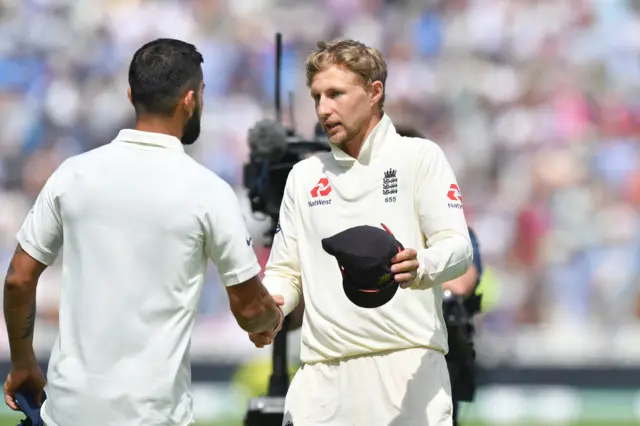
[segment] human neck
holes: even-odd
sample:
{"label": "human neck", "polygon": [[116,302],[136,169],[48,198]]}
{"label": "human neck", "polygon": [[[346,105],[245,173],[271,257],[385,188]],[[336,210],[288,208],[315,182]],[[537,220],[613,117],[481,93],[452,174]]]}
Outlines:
{"label": "human neck", "polygon": [[172,120],[170,118],[152,115],[142,115],[137,118],[135,130],[169,135],[181,139],[182,137],[182,128]]}
{"label": "human neck", "polygon": [[353,139],[349,141],[344,143],[341,148],[344,152],[353,158],[357,159],[363,146],[365,141],[372,131],[380,121],[383,115],[380,114],[373,114],[369,122],[363,129],[360,133],[356,135]]}

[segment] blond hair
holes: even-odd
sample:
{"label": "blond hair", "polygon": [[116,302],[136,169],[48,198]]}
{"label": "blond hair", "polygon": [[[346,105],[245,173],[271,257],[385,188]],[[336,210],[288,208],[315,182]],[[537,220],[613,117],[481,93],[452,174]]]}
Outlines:
{"label": "blond hair", "polygon": [[316,74],[333,66],[337,66],[355,73],[360,79],[364,87],[368,89],[373,82],[380,81],[383,85],[383,93],[379,103],[380,110],[382,112],[385,98],[384,89],[387,76],[387,66],[382,54],[379,50],[369,47],[362,43],[354,40],[347,39],[329,42],[319,41],[317,46],[308,57],[306,63],[306,71],[307,87],[311,86],[312,81]]}

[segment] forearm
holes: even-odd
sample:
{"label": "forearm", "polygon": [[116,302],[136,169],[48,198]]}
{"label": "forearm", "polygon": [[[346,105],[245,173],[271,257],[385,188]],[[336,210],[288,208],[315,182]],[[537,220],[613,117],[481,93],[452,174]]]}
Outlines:
{"label": "forearm", "polygon": [[279,308],[281,308],[285,316],[292,312],[298,304],[302,295],[302,290],[298,280],[292,277],[289,277],[272,274],[267,271],[263,279],[263,283],[271,295],[279,295],[283,297],[285,303]]}
{"label": "forearm", "polygon": [[9,340],[11,356],[11,360],[14,365],[33,362],[35,358],[33,347],[33,340],[36,312],[36,283],[28,282],[20,282],[12,278],[9,272],[4,284],[4,299],[3,304],[5,320]]}
{"label": "forearm", "polygon": [[425,289],[456,279],[466,273],[473,261],[473,253],[470,241],[464,236],[460,234],[451,234],[440,238],[432,243],[430,247],[420,250],[417,257],[420,264],[418,275],[419,283],[417,287]]}

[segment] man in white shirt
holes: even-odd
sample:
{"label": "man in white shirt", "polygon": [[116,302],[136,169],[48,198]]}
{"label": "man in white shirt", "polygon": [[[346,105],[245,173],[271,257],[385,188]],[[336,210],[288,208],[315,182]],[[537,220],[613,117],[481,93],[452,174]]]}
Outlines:
{"label": "man in white shirt", "polygon": [[[441,149],[430,140],[400,137],[383,108],[386,64],[379,52],[358,42],[347,40],[333,43],[320,43],[306,62],[307,82],[315,103],[317,115],[331,142],[331,152],[317,155],[298,163],[289,174],[280,211],[280,222],[265,271],[264,283],[274,297],[282,298],[284,315],[291,313],[304,293],[305,310],[302,327],[301,368],[293,380],[286,399],[283,425],[348,425],[387,426],[451,425],[452,404],[449,378],[444,355],[448,352],[446,329],[442,312],[443,284],[464,274],[473,262],[472,250],[456,178]],[[364,225],[379,228],[386,226],[403,247],[389,262],[394,282],[404,289],[396,291],[388,302],[356,305],[345,293],[346,283],[336,258],[322,248],[326,239]],[[258,347],[272,343],[273,333],[254,333],[249,336]]]}
{"label": "man in white shirt", "polygon": [[63,269],[58,337],[51,352],[46,388],[47,398],[42,407],[42,418],[47,426],[120,425],[185,425],[193,423],[189,345],[208,260],[215,262],[228,294],[230,306],[241,328],[251,333],[278,331],[283,315],[258,277],[260,268],[241,214],[238,200],[230,185],[186,155],[183,145],[193,144],[199,136],[203,93],[202,56],[193,45],[178,40],[158,39],[143,46],[134,54],[129,71],[129,96],[137,117],[136,129],[123,129],[111,143],[66,160],[48,180],[17,235],[18,245],[5,281],[4,309],[11,349],[12,369],[4,385],[6,404],[16,411],[16,392],[28,392],[40,401],[45,380],[37,364],[32,344],[36,308],[35,303],[37,279],[63,249]]}

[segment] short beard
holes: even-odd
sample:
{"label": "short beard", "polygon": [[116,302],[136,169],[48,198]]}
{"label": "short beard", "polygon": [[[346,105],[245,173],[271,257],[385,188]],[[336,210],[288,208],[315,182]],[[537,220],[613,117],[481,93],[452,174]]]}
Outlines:
{"label": "short beard", "polygon": [[195,107],[193,114],[188,120],[185,125],[183,129],[183,134],[180,142],[184,145],[191,145],[195,143],[198,139],[200,135],[201,129],[201,120],[200,107]]}

